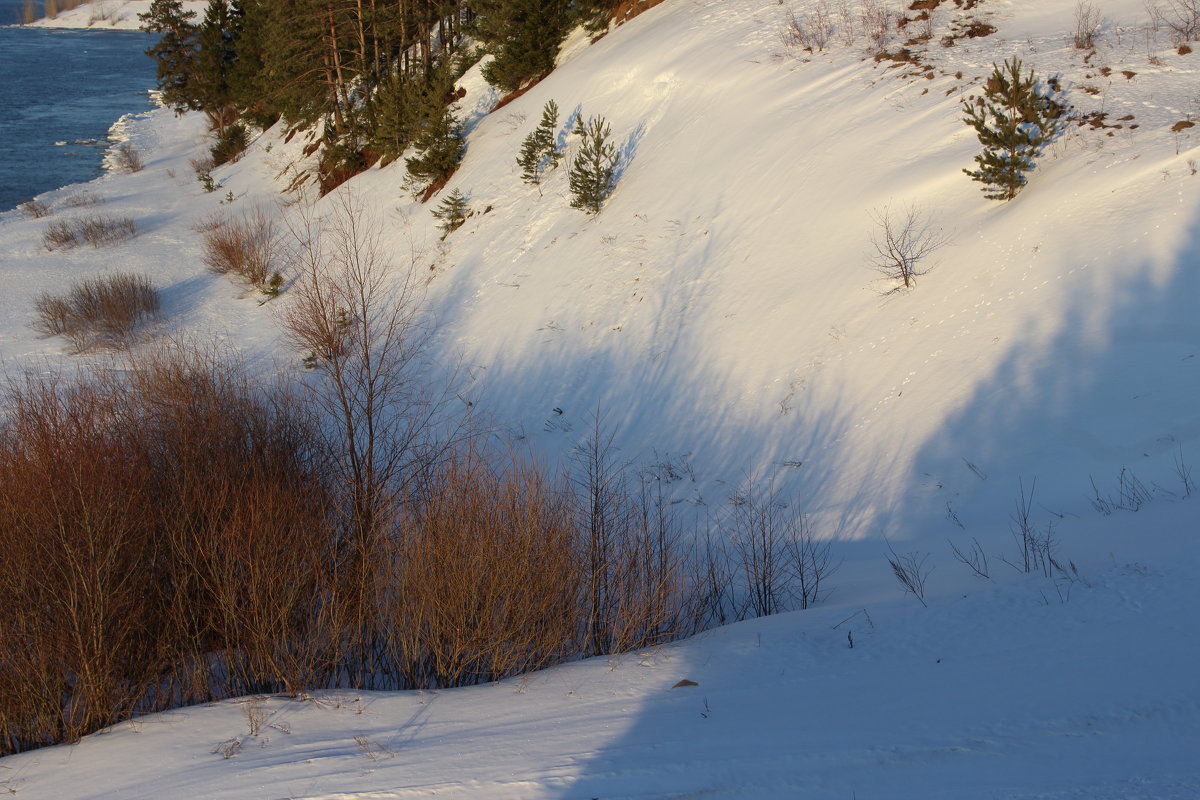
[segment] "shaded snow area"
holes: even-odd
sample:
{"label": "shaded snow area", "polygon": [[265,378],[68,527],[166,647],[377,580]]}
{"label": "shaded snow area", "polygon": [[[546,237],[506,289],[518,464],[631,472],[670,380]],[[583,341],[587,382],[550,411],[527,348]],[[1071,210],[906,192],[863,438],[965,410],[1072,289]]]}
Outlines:
{"label": "shaded snow area", "polygon": [[[140,718],[80,742],[6,758],[4,779],[20,798],[288,798],[292,800],[380,800],[398,798],[762,798],[997,798],[1031,800],[1187,800],[1200,796],[1200,701],[1194,681],[1200,650],[1193,613],[1200,601],[1193,527],[1180,504],[1163,503],[1132,515],[1090,522],[1087,541],[1071,549],[1097,553],[1079,566],[1086,578],[1072,583],[1033,579],[970,585],[947,564],[932,575],[944,591],[925,608],[888,587],[867,594],[838,590],[844,602],[729,626],[656,651],[575,663],[499,684],[440,692],[329,692],[307,699],[249,698]],[[885,578],[870,547],[842,569],[872,582]],[[671,688],[684,678],[698,685]]]}
{"label": "shaded snow area", "polygon": [[[141,26],[137,15],[149,12],[151,0],[85,0],[73,9],[58,11],[53,19],[43,17],[32,22],[29,26],[72,29],[91,28],[91,29],[136,30]],[[207,0],[182,0],[181,4],[184,11],[190,11],[196,14],[196,21],[202,20]]]}
{"label": "shaded snow area", "polygon": [[[554,73],[501,110],[475,68],[462,79],[468,154],[441,197],[421,206],[403,189],[403,165],[374,168],[347,184],[381,222],[396,262],[427,275],[428,311],[437,320],[439,359],[460,365],[461,396],[492,421],[500,437],[553,463],[571,453],[601,414],[624,460],[655,478],[696,519],[719,519],[746,481],[770,485],[809,517],[843,563],[829,601],[815,608],[729,626],[658,650],[574,663],[499,684],[431,693],[330,692],[306,699],[242,699],[140,718],[70,745],[0,759],[0,787],[21,797],[404,798],[1041,798],[1087,800],[1200,798],[1200,515],[1188,471],[1200,458],[1200,128],[1176,125],[1200,117],[1200,51],[1181,55],[1165,30],[1152,31],[1142,0],[1097,0],[1105,20],[1094,55],[1073,46],[1074,0],[983,0],[969,10],[942,2],[918,65],[875,60],[864,39],[810,54],[780,41],[786,11],[810,12],[816,0],[668,0],[593,43],[573,35]],[[281,193],[304,166],[305,136],[266,131],[243,160],[212,172],[220,188],[206,193],[187,164],[208,146],[202,118],[160,110],[122,120],[113,135],[141,152],[145,169],[43,194],[51,218],[0,214],[0,354],[11,374],[93,360],[30,330],[34,297],[79,278],[127,268],[148,273],[164,293],[159,330],[221,340],[264,374],[295,369],[300,358],[280,343],[277,314],[289,295],[271,301],[204,270],[196,226],[214,213],[262,208],[288,216],[311,200]],[[964,173],[980,148],[960,109],[998,62],[1015,55],[1044,78],[1057,74],[1071,104],[1097,124],[1070,124],[1013,203],[990,202]],[[559,140],[573,153],[569,115],[604,116],[623,157],[615,192],[596,218],[572,208],[563,167],[535,188],[521,182],[515,156],[550,98],[563,110]],[[870,268],[873,214],[913,207],[949,238],[912,289],[900,293]],[[41,237],[49,221],[79,213],[79,196],[103,198],[83,210],[134,218],[138,236],[115,247],[46,251]],[[1066,576],[1019,573],[1011,519],[1019,495],[1037,482],[1029,514],[1038,531],[1052,524]],[[927,565],[926,608],[894,580],[886,545]],[[429,208],[457,188],[475,213],[443,242]],[[979,578],[953,557],[951,545],[988,556],[990,579]],[[994,35],[939,42],[976,20],[996,27]]]}

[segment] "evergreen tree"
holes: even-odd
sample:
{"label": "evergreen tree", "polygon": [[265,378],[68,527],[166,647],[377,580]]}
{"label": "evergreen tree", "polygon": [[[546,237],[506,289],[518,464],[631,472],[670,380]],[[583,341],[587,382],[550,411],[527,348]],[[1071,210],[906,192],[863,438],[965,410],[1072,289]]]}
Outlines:
{"label": "evergreen tree", "polygon": [[456,70],[447,58],[426,76],[419,70],[405,70],[399,65],[395,66],[382,81],[367,106],[368,124],[370,128],[369,146],[381,155],[381,162],[386,165],[400,157],[421,132],[425,121],[438,115],[444,110],[447,98],[454,93],[453,76]]}
{"label": "evergreen tree", "polygon": [[264,33],[267,12],[263,0],[231,0],[230,13],[234,59],[228,70],[228,81],[233,103],[245,118],[261,128],[267,128],[278,119],[278,114],[274,112],[268,99],[268,87],[263,84],[262,75],[264,68]]}
{"label": "evergreen tree", "polygon": [[483,67],[484,78],[492,85],[506,91],[514,91],[529,81],[540,77],[551,71],[560,45],[571,24],[569,0],[475,0],[471,7],[475,13],[474,32],[494,58]]}
{"label": "evergreen tree", "polygon": [[558,127],[558,108],[555,100],[549,100],[544,107],[541,121],[535,130],[525,137],[516,163],[522,168],[522,180],[533,185],[539,185],[544,162],[548,161],[551,169],[556,168],[563,155],[556,144],[556,134]]}
{"label": "evergreen tree", "polygon": [[544,106],[541,120],[534,132],[534,138],[542,155],[549,160],[550,169],[556,168],[562,157],[562,153],[558,148],[556,138],[558,127],[558,118],[559,110],[555,101],[551,99]]}
{"label": "evergreen tree", "polygon": [[441,112],[422,124],[413,143],[419,154],[405,160],[410,185],[417,194],[443,183],[453,174],[462,158],[464,148],[462,126],[456,119],[451,108],[444,108]]}
{"label": "evergreen tree", "polygon": [[581,120],[576,129],[581,132],[582,140],[578,152],[571,162],[569,174],[569,186],[572,196],[571,206],[592,214],[599,213],[603,204],[613,191],[619,158],[615,145],[610,140],[610,128],[603,118],[597,117],[585,125]]}
{"label": "evergreen tree", "polygon": [[233,20],[227,0],[209,0],[203,21],[197,29],[194,90],[196,105],[207,114],[219,137],[223,136],[226,126],[233,116],[233,93],[230,81],[230,71],[235,60]]}
{"label": "evergreen tree", "polygon": [[537,186],[540,184],[542,156],[541,149],[535,137],[535,132],[531,132],[523,141],[517,160],[517,164],[522,170],[521,177],[524,182]]}
{"label": "evergreen tree", "polygon": [[467,199],[457,187],[453,192],[446,197],[432,213],[434,217],[440,220],[439,229],[443,231],[442,239],[452,232],[458,229],[466,220],[468,212]]}
{"label": "evergreen tree", "polygon": [[1032,71],[1023,77],[1021,61],[1014,57],[1001,68],[993,63],[994,70],[985,87],[983,98],[977,104],[963,103],[964,121],[975,130],[984,152],[974,157],[979,169],[963,171],[972,178],[986,185],[984,190],[986,199],[1012,200],[1027,183],[1026,173],[1034,169],[1036,162],[1046,145],[1060,133],[1065,122],[1066,105],[1051,91],[1043,90]]}
{"label": "evergreen tree", "polygon": [[181,0],[153,0],[148,11],[139,15],[142,32],[161,34],[159,41],[145,53],[156,60],[157,87],[162,93],[162,103],[179,113],[200,108],[195,93],[196,26],[190,21],[195,17],[195,12],[183,10]]}

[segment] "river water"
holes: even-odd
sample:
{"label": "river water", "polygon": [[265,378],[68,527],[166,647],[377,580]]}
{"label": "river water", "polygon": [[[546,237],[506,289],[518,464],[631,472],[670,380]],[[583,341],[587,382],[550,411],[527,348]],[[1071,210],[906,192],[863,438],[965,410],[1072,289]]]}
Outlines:
{"label": "river water", "polygon": [[[144,52],[153,42],[153,37],[136,31],[68,30],[2,27],[0,31],[0,210],[6,210],[39,193],[71,183],[89,180],[101,174],[109,126],[125,113],[142,111],[151,107],[148,90],[155,86],[154,63]],[[7,26],[21,17],[22,0],[0,0],[0,24]]]}

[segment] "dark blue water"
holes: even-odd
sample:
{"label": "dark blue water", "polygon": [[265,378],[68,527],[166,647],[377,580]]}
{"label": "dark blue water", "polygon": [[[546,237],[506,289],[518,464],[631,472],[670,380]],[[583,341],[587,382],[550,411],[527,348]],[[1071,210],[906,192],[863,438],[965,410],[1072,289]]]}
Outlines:
{"label": "dark blue water", "polygon": [[[0,210],[8,209],[39,193],[71,183],[89,180],[101,174],[109,126],[123,114],[151,108],[148,92],[155,85],[153,61],[143,53],[153,42],[153,37],[139,32],[53,30],[8,27],[0,28]],[[0,0],[0,25],[18,20],[22,6],[21,0]]]}

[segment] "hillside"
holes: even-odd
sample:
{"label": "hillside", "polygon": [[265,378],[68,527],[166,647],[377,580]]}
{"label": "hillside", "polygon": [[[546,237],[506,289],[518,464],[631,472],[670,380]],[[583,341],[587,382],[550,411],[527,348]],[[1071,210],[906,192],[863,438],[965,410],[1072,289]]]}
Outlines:
{"label": "hillside", "polygon": [[[1200,173],[1200,127],[1176,126],[1200,116],[1200,53],[1183,53],[1134,0],[1096,2],[1106,18],[1094,53],[1073,47],[1074,3],[1061,0],[941,3],[919,64],[878,59],[862,38],[811,54],[780,41],[786,11],[811,12],[814,1],[668,0],[593,42],[574,34],[551,75],[501,110],[475,67],[461,80],[468,152],[447,188],[465,193],[475,214],[442,241],[433,217],[403,189],[403,166],[374,167],[346,184],[383,224],[390,253],[424,277],[440,362],[460,365],[460,396],[492,422],[498,439],[553,461],[569,456],[600,414],[625,460],[658,480],[700,522],[721,517],[749,483],[774,487],[839,546],[835,596],[822,608],[739,624],[655,652],[571,664],[519,681],[439,693],[331,693],[314,699],[229,702],[140,719],[83,742],[0,760],[0,785],[26,797],[659,797],[1186,798],[1200,794],[1200,700],[1193,681],[1197,511],[1186,470],[1200,458]],[[11,371],[79,361],[28,329],[35,294],[117,266],[147,271],[164,290],[163,330],[219,338],[264,373],[293,371],[299,358],[280,343],[276,315],[289,296],[267,303],[203,269],[195,224],[216,211],[271,205],[304,164],[305,137],[266,131],[242,161],[213,171],[220,189],[205,194],[187,165],[205,144],[203,120],[162,110],[121,122],[116,132],[144,153],[145,169],[44,195],[51,206],[86,192],[105,197],[104,211],[134,216],[139,236],[116,249],[44,250],[44,220],[1,218],[0,353]],[[1015,55],[1042,76],[1058,75],[1072,106],[1093,123],[1071,123],[1013,203],[989,202],[965,174],[979,146],[960,109],[998,62]],[[606,118],[623,157],[615,193],[595,218],[569,207],[565,168],[549,174],[541,189],[522,184],[514,158],[550,98],[565,112]],[[949,238],[912,290],[897,293],[869,267],[875,212],[915,207]],[[1055,580],[1012,571],[1014,501],[1036,481],[1032,522],[1053,527],[1076,575]],[[901,552],[929,553],[928,609],[902,593],[887,564],[885,537]],[[991,581],[979,580],[953,558],[947,539],[966,549],[974,540],[992,558]],[[991,36],[955,37],[974,21],[996,27]],[[241,749],[228,760],[212,752],[234,736]]]}

